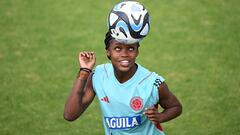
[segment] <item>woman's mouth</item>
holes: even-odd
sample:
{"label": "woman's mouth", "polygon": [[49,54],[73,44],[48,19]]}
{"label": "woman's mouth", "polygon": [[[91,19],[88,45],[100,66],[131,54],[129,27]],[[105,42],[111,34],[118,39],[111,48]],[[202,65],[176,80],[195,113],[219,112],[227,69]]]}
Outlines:
{"label": "woman's mouth", "polygon": [[129,66],[130,62],[127,60],[122,60],[121,62],[120,60],[120,65],[125,67]]}

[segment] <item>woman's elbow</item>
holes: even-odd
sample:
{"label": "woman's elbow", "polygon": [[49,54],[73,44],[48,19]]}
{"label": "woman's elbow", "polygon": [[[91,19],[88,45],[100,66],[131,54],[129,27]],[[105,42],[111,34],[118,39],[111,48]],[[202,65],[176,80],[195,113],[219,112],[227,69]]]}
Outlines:
{"label": "woman's elbow", "polygon": [[178,115],[179,117],[182,113],[183,109],[181,102],[178,106]]}
{"label": "woman's elbow", "polygon": [[70,122],[71,122],[77,119],[79,117],[70,116],[72,115],[66,114],[64,112],[63,118],[64,116],[64,119]]}

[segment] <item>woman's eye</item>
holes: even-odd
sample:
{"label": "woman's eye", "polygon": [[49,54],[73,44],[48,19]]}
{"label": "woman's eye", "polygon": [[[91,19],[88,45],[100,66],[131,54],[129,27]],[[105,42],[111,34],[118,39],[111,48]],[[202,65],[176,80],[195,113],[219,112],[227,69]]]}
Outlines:
{"label": "woman's eye", "polygon": [[118,47],[115,48],[116,51],[120,51],[121,49]]}
{"label": "woman's eye", "polygon": [[135,49],[131,47],[130,46],[129,51],[133,51]]}

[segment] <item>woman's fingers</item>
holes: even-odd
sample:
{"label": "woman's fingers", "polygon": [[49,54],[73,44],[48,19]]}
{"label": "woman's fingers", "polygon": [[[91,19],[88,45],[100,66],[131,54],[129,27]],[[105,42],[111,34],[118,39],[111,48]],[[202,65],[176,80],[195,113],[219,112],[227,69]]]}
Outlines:
{"label": "woman's fingers", "polygon": [[93,57],[94,53],[92,52],[80,52],[80,55],[79,56],[83,58],[91,59]]}
{"label": "woman's fingers", "polygon": [[146,108],[144,112],[144,113],[148,119],[154,123],[155,124],[157,124],[159,121],[158,114],[158,110],[157,109],[153,107],[148,107],[150,108]]}
{"label": "woman's fingers", "polygon": [[94,52],[86,51],[82,51],[84,52],[80,52],[79,55],[79,61],[80,67],[84,67],[92,69],[94,67],[96,60],[95,53]]}
{"label": "woman's fingers", "polygon": [[153,114],[158,112],[156,108],[152,107],[148,107],[150,108],[146,108],[144,113],[147,114]]}

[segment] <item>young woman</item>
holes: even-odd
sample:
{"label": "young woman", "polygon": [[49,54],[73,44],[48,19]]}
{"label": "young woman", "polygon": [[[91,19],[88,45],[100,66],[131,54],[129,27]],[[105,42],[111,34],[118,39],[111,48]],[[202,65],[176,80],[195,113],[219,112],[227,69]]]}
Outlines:
{"label": "young woman", "polygon": [[[148,70],[135,62],[137,57],[139,54],[139,43],[133,44],[122,44],[116,41],[108,32],[106,35],[105,43],[106,53],[111,62],[106,64],[98,65],[93,73],[92,71],[94,67],[96,60],[94,52],[80,52],[79,57],[80,70],[72,89],[71,93],[66,103],[64,113],[64,118],[69,121],[76,120],[86,109],[91,104],[96,94],[99,101],[102,111],[103,122],[106,135],[163,135],[164,133],[160,125],[160,123],[168,121],[180,115],[182,111],[182,106],[176,97],[169,91],[168,87],[163,78],[155,73]],[[158,104],[164,109],[162,112],[158,112]]]}

